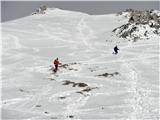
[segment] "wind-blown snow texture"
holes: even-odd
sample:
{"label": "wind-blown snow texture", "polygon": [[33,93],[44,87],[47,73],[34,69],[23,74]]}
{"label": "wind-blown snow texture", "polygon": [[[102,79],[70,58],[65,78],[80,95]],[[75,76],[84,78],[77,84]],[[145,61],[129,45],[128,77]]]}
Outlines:
{"label": "wind-blown snow texture", "polygon": [[[158,36],[154,36],[148,39],[135,42],[133,42],[116,37],[112,31],[115,28],[127,23],[128,19],[122,16],[116,16],[116,14],[91,16],[83,13],[68,11],[57,9],[48,9],[45,14],[34,15],[2,24],[2,33],[3,37],[2,44],[3,49],[2,62],[2,119],[16,119],[38,120],[47,119],[100,119],[125,120],[146,119],[159,120],[159,109],[158,104],[159,99],[158,60],[158,48],[159,38]],[[51,70],[52,60],[57,57],[58,57],[63,64],[57,73],[53,74]],[[114,45],[118,45],[120,50],[118,55],[112,54]]]}

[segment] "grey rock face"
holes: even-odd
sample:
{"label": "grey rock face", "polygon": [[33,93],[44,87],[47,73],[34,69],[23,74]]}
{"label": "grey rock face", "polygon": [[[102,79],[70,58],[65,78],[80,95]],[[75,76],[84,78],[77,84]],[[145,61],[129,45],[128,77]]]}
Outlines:
{"label": "grey rock face", "polygon": [[136,41],[141,38],[144,39],[148,38],[153,35],[157,35],[160,36],[160,12],[158,11],[151,10],[147,11],[142,11],[130,9],[126,9],[128,10],[124,11],[129,13],[128,23],[125,24],[119,27],[114,29],[112,32],[114,32],[118,37],[130,39],[134,41]]}
{"label": "grey rock face", "polygon": [[45,14],[46,9],[47,11],[47,6],[43,5],[45,6],[41,6],[40,8],[36,9],[36,11],[32,13],[32,15],[37,14]]}
{"label": "grey rock face", "polygon": [[130,17],[129,22],[143,24],[148,24],[150,20],[152,20],[156,22],[158,22],[158,18],[159,20],[160,18],[159,19],[160,15],[159,17],[157,14],[150,10],[151,11],[144,11],[132,10],[130,13]]}

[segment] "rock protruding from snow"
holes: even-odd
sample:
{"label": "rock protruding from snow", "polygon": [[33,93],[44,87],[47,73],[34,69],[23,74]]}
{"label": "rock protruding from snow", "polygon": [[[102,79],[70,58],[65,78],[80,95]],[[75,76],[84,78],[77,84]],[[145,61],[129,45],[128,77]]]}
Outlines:
{"label": "rock protruding from snow", "polygon": [[[127,23],[119,27],[114,29],[113,32],[116,33],[117,36],[123,38],[131,39],[135,41],[139,39],[147,39],[154,36],[160,36],[160,12],[155,10],[140,11],[131,9],[129,9],[124,12],[127,12],[129,17],[126,17],[129,19]],[[123,14],[124,13],[120,14],[123,15]]]}
{"label": "rock protruding from snow", "polygon": [[44,5],[42,6],[37,9],[36,10],[36,11],[32,13],[32,15],[39,14],[45,14],[46,9],[47,11],[47,6]]}
{"label": "rock protruding from snow", "polygon": [[160,15],[159,17],[157,13],[156,15],[156,12],[153,10],[147,11],[149,10],[145,11],[132,10],[130,13],[130,17],[129,22],[133,23],[142,24],[147,24],[151,21],[153,21],[157,23],[158,24],[160,24],[160,18],[159,20]]}

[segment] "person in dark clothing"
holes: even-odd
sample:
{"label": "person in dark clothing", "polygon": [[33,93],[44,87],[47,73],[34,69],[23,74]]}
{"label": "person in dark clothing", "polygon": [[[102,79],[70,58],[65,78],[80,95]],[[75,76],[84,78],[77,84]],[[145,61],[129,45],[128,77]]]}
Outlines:
{"label": "person in dark clothing", "polygon": [[118,50],[119,50],[117,46],[117,44],[114,48],[114,54],[118,54]]}
{"label": "person in dark clothing", "polygon": [[61,64],[58,59],[59,58],[56,58],[53,63],[55,65],[55,69],[52,71],[57,72],[58,68],[58,65]]}

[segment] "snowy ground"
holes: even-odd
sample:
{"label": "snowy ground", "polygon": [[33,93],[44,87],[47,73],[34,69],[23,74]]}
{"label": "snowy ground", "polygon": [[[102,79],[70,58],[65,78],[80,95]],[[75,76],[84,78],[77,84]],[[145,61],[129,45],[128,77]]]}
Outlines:
{"label": "snowy ground", "polygon": [[[2,24],[2,53],[3,51],[2,60],[2,120],[13,119],[18,120],[27,119],[25,120],[59,119],[94,119],[129,120],[142,119],[159,120],[159,78],[158,74],[159,64],[158,58],[159,52],[159,44],[158,37],[147,40],[143,40],[136,42],[132,42],[124,41],[114,36],[111,31],[115,28],[120,26],[128,21],[123,16],[107,15],[92,16],[82,13],[53,9],[55,10],[48,10],[46,15],[35,15],[8,22]],[[52,60],[57,57],[58,57],[63,64],[68,64],[67,68],[61,67],[55,75],[49,69],[51,68]],[[72,85],[63,85],[65,80],[69,80],[76,83],[81,82],[87,84],[87,87],[72,87]],[[120,50],[119,54],[117,55],[112,54],[112,49],[117,44]],[[105,73],[112,74],[107,76],[97,76]],[[85,90],[82,94],[82,91],[87,88],[94,88],[87,92]]]}

